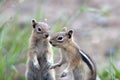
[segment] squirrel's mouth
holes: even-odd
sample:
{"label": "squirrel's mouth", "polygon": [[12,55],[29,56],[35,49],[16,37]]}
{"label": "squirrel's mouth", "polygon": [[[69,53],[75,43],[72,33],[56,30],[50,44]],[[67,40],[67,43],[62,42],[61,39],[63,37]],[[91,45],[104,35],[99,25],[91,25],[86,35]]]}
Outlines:
{"label": "squirrel's mouth", "polygon": [[47,39],[49,37],[44,37],[42,38]]}
{"label": "squirrel's mouth", "polygon": [[53,46],[57,46],[50,40],[49,43]]}
{"label": "squirrel's mouth", "polygon": [[55,46],[57,45],[52,44],[52,46],[56,47]]}
{"label": "squirrel's mouth", "polygon": [[51,43],[49,43],[53,46],[57,46],[55,44]]}

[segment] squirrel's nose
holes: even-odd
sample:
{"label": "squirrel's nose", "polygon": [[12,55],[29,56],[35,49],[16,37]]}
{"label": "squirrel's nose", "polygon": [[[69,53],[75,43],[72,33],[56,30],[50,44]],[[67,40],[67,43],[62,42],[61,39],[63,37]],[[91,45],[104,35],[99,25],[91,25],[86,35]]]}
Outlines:
{"label": "squirrel's nose", "polygon": [[44,33],[44,35],[46,38],[50,35],[48,33]]}
{"label": "squirrel's nose", "polygon": [[50,35],[48,34],[44,35],[47,37]]}
{"label": "squirrel's nose", "polygon": [[49,41],[51,45],[52,43],[51,39],[50,41]]}

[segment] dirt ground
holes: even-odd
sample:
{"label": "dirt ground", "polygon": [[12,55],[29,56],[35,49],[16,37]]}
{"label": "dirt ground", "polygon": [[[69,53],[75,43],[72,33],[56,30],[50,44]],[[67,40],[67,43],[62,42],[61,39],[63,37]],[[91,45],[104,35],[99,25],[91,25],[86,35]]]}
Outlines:
{"label": "dirt ground", "polygon": [[[98,71],[100,71],[108,64],[109,60],[108,56],[113,55],[120,54],[116,52],[120,49],[120,9],[119,11],[120,5],[120,0],[4,0],[0,5],[0,26],[6,21],[13,17],[17,14],[20,24],[23,24],[27,22],[31,22],[31,18],[32,19],[36,16],[36,12],[39,10],[41,10],[41,15],[45,15],[41,17],[41,21],[44,21],[42,20],[47,19],[47,23],[52,27],[52,29],[55,27],[56,23],[60,23],[59,22],[64,24],[67,20],[66,26],[74,30],[74,38],[77,43],[80,47],[80,48],[84,50],[93,58],[96,63]],[[64,68],[66,66],[64,66],[60,68],[55,69],[57,70],[57,76],[58,80],[69,80],[70,76],[72,80],[71,74],[67,77],[63,79],[59,79],[59,75]],[[80,12],[82,6],[88,7],[94,9],[90,11],[85,12],[87,11]],[[54,57],[55,57],[55,62],[56,62],[60,59],[59,54],[58,52]],[[115,64],[118,68],[120,71],[120,61],[117,61]],[[24,72],[24,70],[19,73],[23,74]],[[25,65],[21,63],[23,67]]]}

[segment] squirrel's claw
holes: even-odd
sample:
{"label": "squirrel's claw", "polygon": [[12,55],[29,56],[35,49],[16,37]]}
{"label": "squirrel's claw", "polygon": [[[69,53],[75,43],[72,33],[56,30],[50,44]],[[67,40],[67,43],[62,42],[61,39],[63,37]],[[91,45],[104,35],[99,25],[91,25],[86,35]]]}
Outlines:
{"label": "squirrel's claw", "polygon": [[63,77],[67,76],[67,73],[65,72],[63,72],[60,77],[62,78]]}

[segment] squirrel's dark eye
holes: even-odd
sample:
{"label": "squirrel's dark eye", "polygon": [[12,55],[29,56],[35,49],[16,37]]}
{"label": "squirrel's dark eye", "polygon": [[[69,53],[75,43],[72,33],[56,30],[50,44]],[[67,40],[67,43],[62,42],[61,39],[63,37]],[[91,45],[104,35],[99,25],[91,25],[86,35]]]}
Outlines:
{"label": "squirrel's dark eye", "polygon": [[41,30],[39,27],[38,29],[39,33]]}
{"label": "squirrel's dark eye", "polygon": [[63,40],[63,36],[61,36],[57,38],[58,41],[62,41]]}

